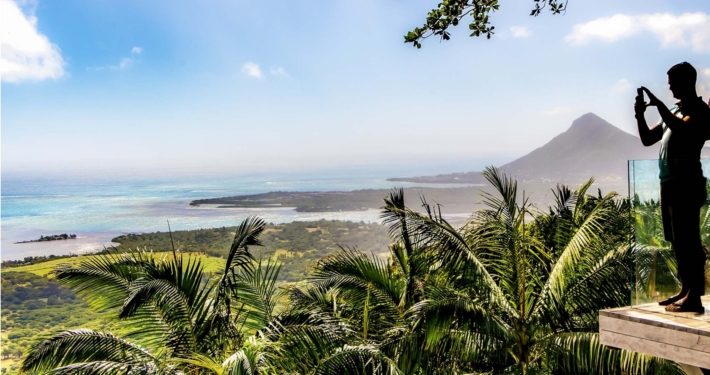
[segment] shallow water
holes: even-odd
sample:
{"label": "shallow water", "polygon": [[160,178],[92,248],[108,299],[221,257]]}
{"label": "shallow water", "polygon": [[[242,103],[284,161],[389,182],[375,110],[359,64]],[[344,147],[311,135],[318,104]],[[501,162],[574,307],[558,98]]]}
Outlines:
{"label": "shallow water", "polygon": [[[2,260],[20,259],[26,256],[93,252],[111,244],[111,239],[125,233],[168,231],[168,219],[172,230],[206,228],[236,225],[249,215],[257,215],[269,222],[278,223],[329,219],[377,222],[380,214],[377,210],[351,212],[309,213],[298,212],[286,207],[264,209],[240,208],[190,207],[189,203],[196,199],[263,193],[271,191],[343,191],[368,188],[378,189],[413,185],[405,183],[386,182],[391,173],[360,173],[356,175],[349,172],[340,174],[304,174],[203,176],[205,175],[155,177],[151,176],[125,177],[72,175],[55,177],[15,174],[2,176]],[[77,234],[79,239],[25,244],[14,244],[19,241],[38,239],[41,235]]]}

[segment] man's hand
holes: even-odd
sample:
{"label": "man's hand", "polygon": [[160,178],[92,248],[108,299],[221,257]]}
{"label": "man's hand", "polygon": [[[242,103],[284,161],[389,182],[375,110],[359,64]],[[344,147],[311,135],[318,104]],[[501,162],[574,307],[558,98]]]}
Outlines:
{"label": "man's hand", "polygon": [[649,98],[649,102],[645,104],[647,105],[645,106],[657,106],[662,105],[662,103],[650,90],[645,87],[642,86],[641,88],[646,94]]}
{"label": "man's hand", "polygon": [[[634,106],[639,133],[640,138],[644,146],[650,146],[661,140],[663,135],[663,129],[661,126],[657,125],[650,129],[647,124],[644,115],[647,105],[644,100],[644,88],[642,87],[637,89],[637,94]],[[649,98],[656,98],[650,92],[649,93]]]}
{"label": "man's hand", "polygon": [[634,108],[636,117],[643,116],[645,112],[646,108],[646,104],[644,100],[643,93],[642,89],[640,88],[638,89],[637,90],[637,95],[635,98]]}

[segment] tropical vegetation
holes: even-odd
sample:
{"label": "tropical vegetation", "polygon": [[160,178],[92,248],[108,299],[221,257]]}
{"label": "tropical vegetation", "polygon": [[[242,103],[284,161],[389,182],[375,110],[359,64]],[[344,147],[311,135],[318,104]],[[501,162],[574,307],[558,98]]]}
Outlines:
{"label": "tropical vegetation", "polygon": [[[283,263],[278,280],[295,282],[304,278],[308,270],[319,259],[338,250],[338,244],[348,244],[364,250],[384,252],[389,242],[387,231],[380,224],[360,222],[329,220],[317,220],[319,221],[295,222],[283,224],[267,224],[259,239],[263,246],[258,248],[258,254],[267,257],[279,257]],[[144,248],[165,251],[170,251],[173,242],[176,248],[184,252],[198,252],[217,257],[226,258],[237,227],[222,227],[218,228],[192,230],[122,235],[111,240],[121,244],[116,247],[120,252]]]}
{"label": "tropical vegetation", "polygon": [[[589,193],[592,179],[574,191],[562,185],[553,190],[556,203],[544,211],[531,206],[513,180],[491,167],[484,174],[497,193],[483,195],[486,208],[473,214],[463,227],[455,227],[442,217],[441,208],[422,199],[422,211],[406,206],[402,190],[391,191],[381,212],[392,241],[387,258],[348,247],[319,261],[304,282],[279,291],[276,285],[280,264],[254,256],[266,223],[251,217],[237,227],[223,270],[210,276],[199,261],[175,251],[160,259],[135,251],[92,258],[55,272],[56,280],[73,289],[95,309],[113,313],[130,331],[124,337],[92,330],[69,330],[35,344],[23,360],[22,372],[62,374],[171,373],[290,374],[617,374],[682,373],[677,364],[631,352],[604,347],[598,341],[598,310],[627,304],[633,285],[634,258],[643,250],[635,247],[630,234],[629,202],[613,194]],[[276,302],[281,292],[286,294],[289,303],[278,309]]]}
{"label": "tropical vegetation", "polygon": [[89,308],[76,296],[74,292],[50,279],[25,272],[2,272],[2,294],[1,298],[2,308],[2,355],[3,373],[15,373],[18,366],[17,360],[26,354],[31,345],[40,337],[55,334],[65,329],[76,327],[91,327],[97,329],[111,331],[118,327],[118,322],[113,319],[97,313]]}

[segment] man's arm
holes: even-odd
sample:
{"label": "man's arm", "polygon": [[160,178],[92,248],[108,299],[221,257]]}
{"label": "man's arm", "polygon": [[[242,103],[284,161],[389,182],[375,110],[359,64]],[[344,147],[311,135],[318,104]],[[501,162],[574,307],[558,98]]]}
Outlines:
{"label": "man's arm", "polygon": [[636,116],[639,134],[641,141],[644,146],[650,146],[656,143],[662,139],[663,134],[663,130],[661,126],[657,124],[650,129],[649,128],[645,119],[642,114]]}
{"label": "man's arm", "polygon": [[680,118],[675,115],[666,107],[664,103],[659,102],[656,106],[660,116],[664,122],[672,131],[677,132],[681,132],[688,128],[684,125],[685,123],[690,121],[690,117]]}
{"label": "man's arm", "polygon": [[645,87],[640,88],[648,95],[649,99],[647,106],[655,106],[657,109],[663,121],[670,130],[674,132],[682,132],[690,129],[688,126],[684,126],[686,122],[690,122],[690,117],[686,116],[685,118],[679,118],[669,110],[667,106]]}
{"label": "man's arm", "polygon": [[710,111],[694,111],[693,116],[686,116],[682,118],[678,117],[674,114],[657,98],[647,89],[642,87],[642,88],[649,96],[650,101],[647,106],[656,106],[659,113],[663,121],[673,132],[689,134],[692,138],[700,138],[704,140],[710,140]]}
{"label": "man's arm", "polygon": [[656,143],[662,139],[663,133],[662,127],[657,124],[653,128],[649,129],[646,121],[644,115],[646,107],[641,90],[638,90],[636,100],[634,107],[635,111],[635,117],[637,120],[637,125],[641,141],[644,146],[650,146]]}

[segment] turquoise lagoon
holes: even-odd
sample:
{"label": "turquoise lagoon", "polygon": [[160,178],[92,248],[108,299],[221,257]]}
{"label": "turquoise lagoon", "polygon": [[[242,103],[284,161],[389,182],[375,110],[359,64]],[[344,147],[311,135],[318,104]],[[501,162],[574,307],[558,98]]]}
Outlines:
{"label": "turquoise lagoon", "polygon": [[[157,176],[150,174],[116,176],[110,173],[85,175],[79,173],[57,176],[23,173],[2,173],[2,198],[1,256],[3,260],[21,259],[27,256],[92,252],[111,245],[110,240],[120,234],[160,231],[168,231],[168,219],[172,230],[207,228],[236,225],[248,215],[257,215],[272,223],[329,219],[375,222],[379,220],[379,212],[375,210],[354,212],[302,213],[287,207],[260,209],[220,209],[212,207],[192,207],[188,204],[195,199],[262,193],[273,191],[344,191],[367,188],[384,189],[410,184],[389,182],[385,179],[394,175],[392,171],[373,172],[353,171],[329,171],[317,173],[261,174],[214,176],[199,174],[172,176]],[[61,233],[76,234],[79,239],[25,244],[14,244],[19,241],[35,239],[41,236]]]}

